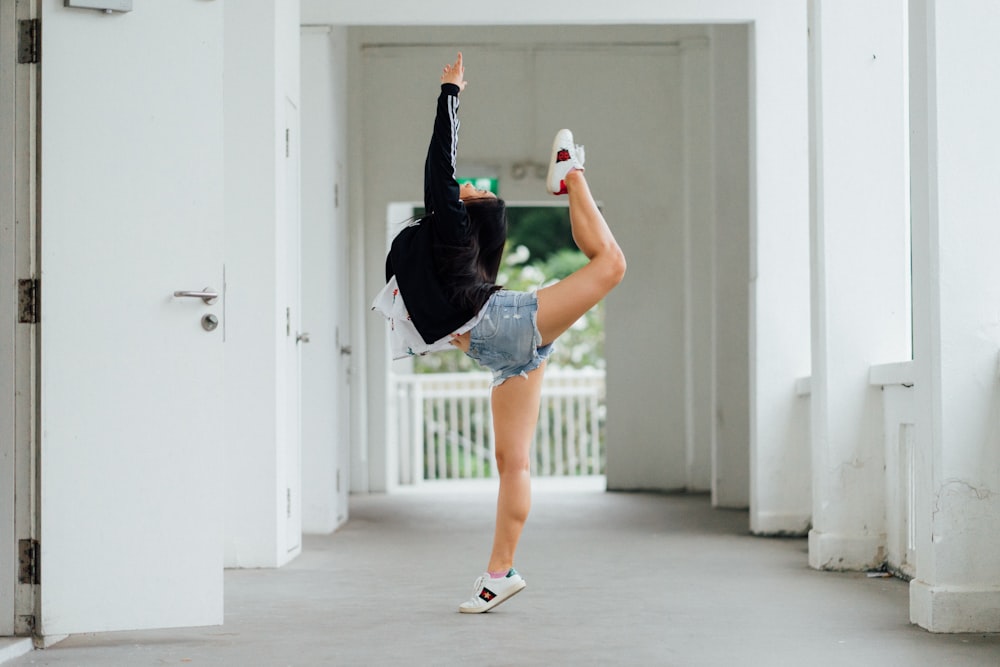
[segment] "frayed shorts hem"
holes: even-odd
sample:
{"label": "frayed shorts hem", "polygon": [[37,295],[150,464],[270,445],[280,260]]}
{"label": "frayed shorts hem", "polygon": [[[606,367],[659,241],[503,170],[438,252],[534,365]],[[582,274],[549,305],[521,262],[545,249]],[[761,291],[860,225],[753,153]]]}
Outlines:
{"label": "frayed shorts hem", "polygon": [[552,351],[552,343],[537,349],[534,358],[520,369],[509,373],[505,371],[501,372],[493,371],[493,379],[491,383],[491,388],[495,388],[510,378],[519,376],[527,378],[528,373],[538,369],[547,359]]}
{"label": "frayed shorts hem", "polygon": [[543,346],[537,324],[537,295],[533,292],[520,292],[501,290],[493,293],[487,303],[483,316],[470,333],[470,346],[467,355],[493,372],[492,387],[496,387],[512,377],[524,376],[540,367],[550,355],[553,347],[551,343]]}

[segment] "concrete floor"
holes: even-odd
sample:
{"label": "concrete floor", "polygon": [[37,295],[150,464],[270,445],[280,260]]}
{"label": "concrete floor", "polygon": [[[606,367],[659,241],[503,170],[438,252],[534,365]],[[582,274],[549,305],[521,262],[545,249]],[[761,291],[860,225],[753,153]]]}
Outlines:
{"label": "concrete floor", "polygon": [[934,635],[908,623],[907,584],[898,580],[809,570],[805,539],[769,539],[748,537],[746,512],[711,510],[707,497],[602,493],[594,480],[554,483],[536,480],[533,512],[521,544],[517,564],[529,588],[488,615],[463,615],[456,612],[485,563],[491,537],[495,487],[463,483],[429,486],[388,496],[353,497],[350,523],[332,536],[307,538],[303,555],[281,570],[242,570],[226,572],[226,622],[220,627],[81,635],[5,663],[12,666],[43,665],[554,665],[799,666],[1000,665],[1000,635]]}

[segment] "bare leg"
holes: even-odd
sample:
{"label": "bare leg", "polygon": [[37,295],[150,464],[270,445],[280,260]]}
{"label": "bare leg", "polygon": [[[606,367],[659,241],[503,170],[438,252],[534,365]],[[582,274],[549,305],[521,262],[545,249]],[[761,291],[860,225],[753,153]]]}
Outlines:
{"label": "bare leg", "polygon": [[527,374],[527,378],[516,375],[493,389],[491,400],[497,464],[500,477],[494,543],[488,566],[490,572],[506,571],[513,566],[514,556],[531,505],[530,478],[530,450],[538,418],[542,380],[545,365]]}
{"label": "bare leg", "polygon": [[537,323],[544,345],[553,341],[609,293],[623,278],[626,267],[624,256],[594,200],[582,171],[576,170],[568,173],[565,179],[567,190],[573,238],[580,249],[590,260],[588,264],[558,283],[538,291],[538,306]]}
{"label": "bare leg", "polygon": [[[523,377],[511,378],[493,390],[491,401],[500,481],[494,542],[488,568],[492,572],[504,571],[513,566],[514,554],[530,509],[530,449],[537,423],[544,366]],[[538,291],[537,323],[543,344],[550,343],[597,303],[622,280],[626,268],[624,256],[593,199],[582,171],[577,170],[567,174],[565,181],[569,198],[571,223],[574,240],[591,262],[559,283]]]}

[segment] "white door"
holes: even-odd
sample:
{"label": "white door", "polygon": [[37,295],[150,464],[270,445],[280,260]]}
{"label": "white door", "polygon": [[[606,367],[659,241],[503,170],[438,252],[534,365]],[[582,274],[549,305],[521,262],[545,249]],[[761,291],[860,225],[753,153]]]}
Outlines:
{"label": "white door", "polygon": [[286,264],[284,268],[286,279],[286,372],[285,453],[286,507],[285,528],[285,546],[288,554],[300,550],[302,529],[301,508],[301,409],[300,405],[301,383],[301,343],[308,341],[308,332],[301,331],[300,265],[301,245],[300,222],[300,196],[299,113],[295,102],[285,97],[285,178],[283,236],[286,247]]}
{"label": "white door", "polygon": [[[119,629],[221,624],[223,609],[223,429],[222,363],[225,295],[211,305],[196,297],[174,297],[175,291],[223,290],[223,3],[208,2],[142,2],[129,14],[107,14],[42,2],[41,178],[40,251],[41,262],[40,457],[41,634],[48,635]],[[202,327],[209,316],[220,322],[214,331]]]}
{"label": "white door", "polygon": [[311,342],[302,348],[302,445],[303,531],[328,535],[346,519],[350,463],[350,423],[348,378],[350,361],[349,320],[350,291],[345,177],[346,145],[347,51],[345,30],[308,26],[302,28],[301,49],[302,106],[301,258],[303,325],[311,334]]}
{"label": "white door", "polygon": [[[349,474],[351,467],[351,391],[352,347],[350,341],[350,276],[348,220],[343,207],[335,201],[336,214],[333,219],[333,240],[332,249],[334,279],[332,283],[336,288],[332,290],[334,312],[336,320],[333,382],[334,396],[332,406],[334,411],[336,464],[335,479],[336,500],[334,516],[337,527],[347,520],[349,507],[348,500],[350,487]],[[339,189],[344,181],[343,164],[338,160],[336,167],[336,181]]]}

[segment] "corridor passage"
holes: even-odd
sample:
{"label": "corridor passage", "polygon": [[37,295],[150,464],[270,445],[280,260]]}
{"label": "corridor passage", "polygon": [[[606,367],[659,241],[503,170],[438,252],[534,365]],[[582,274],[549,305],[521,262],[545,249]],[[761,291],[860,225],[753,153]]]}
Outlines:
{"label": "corridor passage", "polygon": [[18,658],[8,665],[225,665],[229,666],[280,665],[626,665],[713,666],[974,665],[994,667],[1000,663],[1000,635],[934,635],[908,623],[907,585],[897,579],[812,571],[807,566],[805,539],[767,539],[748,536],[746,512],[711,510],[707,495],[603,494],[601,479],[536,480],[532,513],[516,563],[529,585],[525,591],[487,615],[461,615],[456,608],[467,596],[489,553],[495,488],[492,483],[439,483],[393,494],[353,497],[350,523],[332,536],[307,538],[303,555],[283,569],[229,571],[226,575],[226,624],[218,627],[73,636],[51,648]]}

